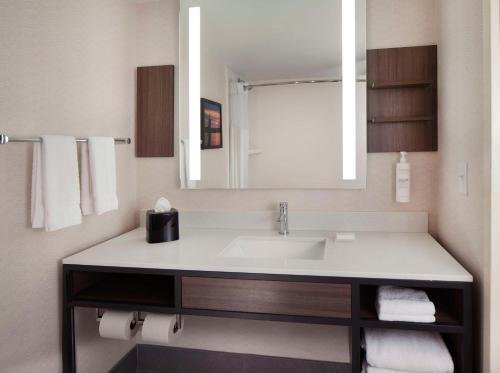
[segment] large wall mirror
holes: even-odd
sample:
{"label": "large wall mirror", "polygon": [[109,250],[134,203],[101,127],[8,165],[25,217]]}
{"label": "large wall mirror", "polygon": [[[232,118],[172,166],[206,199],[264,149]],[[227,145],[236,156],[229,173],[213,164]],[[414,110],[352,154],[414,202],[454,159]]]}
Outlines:
{"label": "large wall mirror", "polygon": [[298,189],[363,189],[366,182],[366,0],[182,0],[180,12],[180,42],[178,95],[179,101],[179,154],[181,187],[195,189],[293,188]]}

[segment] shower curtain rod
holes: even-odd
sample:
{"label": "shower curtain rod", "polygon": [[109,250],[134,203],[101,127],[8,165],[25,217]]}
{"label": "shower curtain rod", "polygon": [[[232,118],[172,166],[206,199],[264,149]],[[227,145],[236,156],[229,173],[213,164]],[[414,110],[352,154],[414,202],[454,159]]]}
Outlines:
{"label": "shower curtain rod", "polygon": [[[246,90],[250,90],[256,87],[263,87],[274,86],[289,85],[304,84],[327,83],[335,83],[342,82],[342,79],[318,79],[316,80],[298,80],[278,82],[253,84],[248,83],[245,87]],[[356,82],[366,82],[366,79],[357,79]],[[246,82],[240,79],[239,82],[246,83]]]}

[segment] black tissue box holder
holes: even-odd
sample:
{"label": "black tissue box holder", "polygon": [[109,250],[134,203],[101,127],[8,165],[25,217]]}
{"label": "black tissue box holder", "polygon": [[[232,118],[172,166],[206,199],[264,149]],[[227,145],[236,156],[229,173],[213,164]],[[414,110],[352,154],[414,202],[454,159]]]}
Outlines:
{"label": "black tissue box holder", "polygon": [[156,212],[153,210],[148,210],[146,214],[147,243],[157,243],[175,241],[179,239],[179,232],[178,211],[172,208],[170,211],[164,212]]}

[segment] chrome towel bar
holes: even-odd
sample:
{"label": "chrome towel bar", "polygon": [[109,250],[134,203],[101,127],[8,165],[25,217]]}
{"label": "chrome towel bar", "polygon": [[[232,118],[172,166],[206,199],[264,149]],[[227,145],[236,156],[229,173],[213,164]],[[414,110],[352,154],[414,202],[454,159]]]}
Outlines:
{"label": "chrome towel bar", "polygon": [[[32,138],[14,137],[10,137],[4,134],[0,134],[0,145],[4,145],[13,142],[40,142],[43,140],[39,137]],[[131,144],[131,139],[129,138],[115,138],[114,140],[116,144]],[[77,141],[75,142],[88,142],[88,139],[83,139],[79,138],[75,140]]]}

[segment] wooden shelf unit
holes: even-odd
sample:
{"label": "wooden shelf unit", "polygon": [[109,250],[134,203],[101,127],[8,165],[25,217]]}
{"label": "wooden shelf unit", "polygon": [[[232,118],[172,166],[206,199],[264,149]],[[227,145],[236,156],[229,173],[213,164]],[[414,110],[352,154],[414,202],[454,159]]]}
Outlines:
{"label": "wooden shelf unit", "polygon": [[368,130],[368,152],[394,152],[437,151],[437,45],[428,46],[367,50],[367,75],[369,84],[368,95]]}

